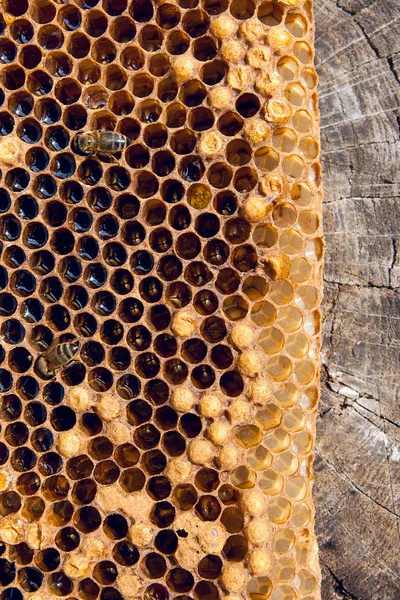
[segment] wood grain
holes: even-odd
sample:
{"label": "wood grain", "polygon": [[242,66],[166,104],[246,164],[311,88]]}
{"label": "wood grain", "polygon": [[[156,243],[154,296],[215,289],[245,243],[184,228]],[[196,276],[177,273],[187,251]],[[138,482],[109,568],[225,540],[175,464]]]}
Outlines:
{"label": "wood grain", "polygon": [[400,206],[398,200],[400,188],[400,146],[399,137],[400,115],[400,6],[398,0],[315,0],[317,66],[320,78],[321,135],[324,168],[326,257],[325,270],[325,327],[322,390],[315,465],[315,496],[323,582],[322,600],[398,600],[400,596],[400,401],[399,385],[400,339]]}

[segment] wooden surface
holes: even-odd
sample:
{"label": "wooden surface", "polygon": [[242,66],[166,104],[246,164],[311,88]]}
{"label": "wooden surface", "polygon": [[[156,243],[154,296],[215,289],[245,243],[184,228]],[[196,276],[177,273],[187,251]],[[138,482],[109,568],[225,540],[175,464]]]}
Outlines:
{"label": "wooden surface", "polygon": [[400,205],[398,200],[400,184],[400,0],[315,0],[317,66],[320,77],[320,106],[325,195],[325,231],[327,246],[325,272],[325,304],[322,394],[318,427],[315,496],[320,553],[323,573],[322,600],[400,600],[400,394],[399,390],[400,374]]}

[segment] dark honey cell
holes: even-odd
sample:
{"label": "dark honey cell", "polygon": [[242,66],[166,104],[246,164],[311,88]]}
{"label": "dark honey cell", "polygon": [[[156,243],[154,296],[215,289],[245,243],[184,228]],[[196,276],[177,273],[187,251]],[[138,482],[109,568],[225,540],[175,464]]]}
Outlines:
{"label": "dark honey cell", "polygon": [[169,596],[169,594],[166,588],[162,585],[158,583],[156,583],[149,585],[146,589],[145,594],[146,596],[155,600],[168,600]]}
{"label": "dark honey cell", "polygon": [[126,519],[122,515],[115,513],[117,514],[112,514],[107,517],[106,518],[103,523],[103,529],[107,536],[108,537],[113,540],[119,540],[123,538],[127,535],[128,529],[128,524]]}
{"label": "dark honey cell", "polygon": [[163,435],[162,439],[162,443],[163,447],[168,454],[170,456],[174,457],[181,456],[184,452],[186,448],[186,443],[184,438],[179,432],[175,431],[169,431]]}
{"label": "dark honey cell", "polygon": [[13,421],[19,418],[22,412],[22,403],[20,399],[14,394],[8,394],[2,397],[1,401],[0,414],[3,421],[9,422]]}
{"label": "dark honey cell", "polygon": [[79,279],[82,273],[82,269],[81,265],[79,261],[76,257],[72,256],[68,256],[59,263],[59,271],[62,278],[69,283],[72,283]]}
{"label": "dark honey cell", "polygon": [[170,495],[172,487],[168,479],[164,476],[156,476],[149,479],[147,486],[147,491],[150,496],[155,500],[162,500],[166,498]]}
{"label": "dark honey cell", "polygon": [[85,578],[79,582],[78,587],[78,591],[79,597],[83,600],[93,600],[97,598],[99,594],[100,590],[99,586],[96,582],[89,578]]}
{"label": "dark honey cell", "polygon": [[103,425],[101,419],[94,413],[84,413],[81,418],[80,423],[80,427],[86,435],[91,436],[97,435],[102,431]]}
{"label": "dark honey cell", "polygon": [[233,174],[232,170],[229,166],[222,162],[218,162],[213,164],[207,171],[207,177],[210,185],[218,189],[228,187],[232,179]]}
{"label": "dark honey cell", "polygon": [[21,506],[21,499],[18,493],[14,491],[7,491],[9,492],[4,492],[0,494],[0,515],[4,517],[10,514],[13,514],[18,512]]}
{"label": "dark honey cell", "polygon": [[90,236],[83,236],[78,240],[77,247],[77,251],[80,257],[84,260],[92,261],[96,259],[98,255],[99,251],[99,245],[96,239]]}
{"label": "dark honey cell", "polygon": [[179,173],[183,180],[191,183],[199,181],[202,177],[204,173],[205,169],[204,165],[202,161],[198,156],[194,155],[190,155],[182,159],[179,166]]}
{"label": "dark honey cell", "polygon": [[26,565],[31,563],[34,555],[34,552],[26,543],[22,542],[10,547],[9,554],[9,558],[14,561],[18,564],[22,565]]}
{"label": "dark honey cell", "polygon": [[51,592],[52,592],[57,596],[67,596],[72,592],[73,588],[73,582],[67,577],[63,571],[57,571],[49,576],[47,580],[47,584]]}
{"label": "dark honey cell", "polygon": [[42,493],[45,499],[52,502],[59,501],[55,504],[52,505],[53,515],[53,520],[57,522],[58,525],[69,521],[73,511],[73,505],[68,501],[61,501],[62,499],[66,498],[69,492],[70,485],[67,479],[62,475],[55,475],[47,478],[42,485]]}
{"label": "dark honey cell", "polygon": [[201,491],[206,492],[211,492],[215,490],[219,485],[219,476],[217,471],[213,469],[209,468],[202,468],[196,473],[195,480],[195,484]]}
{"label": "dark honey cell", "polygon": [[23,446],[26,442],[29,436],[29,431],[26,425],[22,422],[18,422],[7,425],[4,431],[4,438],[7,443],[13,447],[18,446]]}
{"label": "dark honey cell", "polygon": [[9,457],[9,451],[6,445],[2,442],[0,442],[0,465],[2,465],[6,463]]}
{"label": "dark honey cell", "polygon": [[227,240],[233,244],[241,244],[247,240],[250,234],[250,226],[248,222],[241,219],[230,219],[225,226],[224,234]]}
{"label": "dark honey cell", "polygon": [[240,374],[236,371],[228,371],[221,376],[220,382],[220,386],[223,393],[230,397],[237,397],[243,392],[244,386],[243,380]]}
{"label": "dark honey cell", "polygon": [[59,301],[63,293],[63,286],[59,278],[54,276],[53,276],[43,279],[40,285],[39,292],[41,299],[48,303],[53,303]]}
{"label": "dark honey cell", "polygon": [[20,447],[13,451],[11,457],[10,461],[12,466],[16,471],[21,472],[25,472],[30,470],[35,467],[36,462],[36,458],[34,452],[27,447]]}
{"label": "dark honey cell", "polygon": [[137,275],[144,275],[148,273],[152,270],[154,264],[154,260],[152,256],[148,251],[144,250],[139,250],[133,254],[131,258],[131,267],[133,272]]}
{"label": "dark honey cell", "polygon": [[173,155],[168,151],[159,151],[153,156],[152,163],[152,168],[154,173],[160,177],[164,177],[170,174],[174,170],[175,166],[175,159]]}
{"label": "dark honey cell", "polygon": [[143,400],[136,400],[128,404],[127,409],[127,416],[128,422],[132,425],[137,426],[147,422],[151,419],[152,415],[152,408],[148,403]]}
{"label": "dark honey cell", "polygon": [[199,389],[207,389],[212,386],[215,381],[215,373],[212,367],[206,364],[202,364],[194,368],[191,374],[191,379],[194,386]]}
{"label": "dark honey cell", "polygon": [[141,387],[140,380],[134,375],[127,374],[120,377],[117,381],[116,386],[116,390],[120,397],[126,400],[129,400],[135,397],[139,394]]}
{"label": "dark honey cell", "polygon": [[119,483],[123,490],[129,493],[139,491],[144,488],[146,478],[143,472],[139,468],[134,467],[123,470],[119,478]]}
{"label": "dark honey cell", "polygon": [[162,404],[166,403],[169,397],[169,387],[165,382],[160,379],[154,379],[146,383],[144,390],[145,397],[151,401],[154,405],[158,406]]}
{"label": "dark honey cell", "polygon": [[116,544],[113,549],[113,557],[116,562],[124,566],[132,566],[138,562],[139,558],[139,552],[137,548],[132,544],[125,540]]}
{"label": "dark honey cell", "polygon": [[116,297],[110,292],[102,291],[98,292],[93,296],[91,306],[95,313],[102,316],[107,316],[113,313],[117,305]]}
{"label": "dark honey cell", "polygon": [[[11,24],[10,31],[11,35],[13,39],[17,42],[21,44],[26,44],[33,38],[34,32],[32,24],[28,20],[24,19],[17,19]],[[20,7],[17,12],[20,14],[16,15],[14,10],[12,13],[16,16],[20,16],[24,14],[28,7],[28,2],[21,2]],[[22,8],[24,4],[26,4],[26,8]]]}
{"label": "dark honey cell", "polygon": [[165,573],[167,569],[165,558],[161,555],[154,552],[151,552],[145,556],[141,564],[141,567],[146,576],[151,579],[158,579],[162,577]]}
{"label": "dark honey cell", "polygon": [[36,554],[35,559],[35,564],[42,570],[40,571],[49,572],[53,571],[59,567],[60,561],[60,553],[54,548],[50,547],[40,551]]}
{"label": "dark honey cell", "polygon": [[205,264],[199,261],[193,261],[185,268],[185,277],[186,281],[193,286],[200,287],[205,285],[211,281],[213,277],[212,273]]}
{"label": "dark honey cell", "polygon": [[167,555],[175,553],[178,546],[178,538],[174,531],[170,530],[163,530],[158,533],[155,539],[155,548],[160,552]]}
{"label": "dark honey cell", "polygon": [[110,284],[113,290],[119,295],[125,295],[131,292],[134,285],[134,281],[133,277],[129,271],[125,269],[119,269],[113,272],[110,280]]}
{"label": "dark honey cell", "polygon": [[103,342],[110,345],[114,345],[118,344],[121,340],[123,335],[123,329],[120,323],[114,319],[109,319],[104,322],[101,328],[100,335]]}
{"label": "dark honey cell", "polygon": [[127,258],[127,253],[125,249],[122,245],[117,242],[110,242],[103,247],[103,257],[105,261],[108,265],[113,267],[120,266],[126,262]]}
{"label": "dark honey cell", "polygon": [[54,541],[59,549],[65,552],[70,552],[76,549],[79,545],[80,541],[80,537],[78,531],[72,527],[66,527],[60,530],[59,530]]}
{"label": "dark honey cell", "polygon": [[167,460],[165,456],[161,451],[157,450],[151,450],[142,454],[142,466],[146,473],[150,475],[156,475],[162,473],[166,466]]}
{"label": "dark honey cell", "polygon": [[222,561],[219,556],[215,555],[207,555],[202,558],[198,565],[198,572],[200,577],[207,579],[214,579],[218,578],[222,571],[223,565]]}
{"label": "dark honey cell", "polygon": [[46,477],[58,473],[61,469],[63,465],[63,461],[61,457],[58,453],[54,452],[48,452],[41,456],[38,462],[38,469],[40,473]]}
{"label": "dark honey cell", "polygon": [[93,336],[97,329],[97,324],[96,320],[93,316],[88,313],[82,313],[77,315],[74,321],[74,327],[78,335],[82,335],[84,337],[89,337]]}
{"label": "dark honey cell", "polygon": [[14,241],[18,239],[20,235],[21,231],[21,225],[19,220],[15,217],[11,215],[4,215],[0,220],[0,236],[3,241]]}
{"label": "dark honey cell", "polygon": [[118,573],[117,569],[114,563],[110,561],[102,561],[97,563],[93,570],[93,576],[96,581],[103,585],[109,585],[115,582],[117,577]]}
{"label": "dark honey cell", "polygon": [[190,115],[189,123],[192,129],[196,131],[205,131],[209,129],[213,126],[214,122],[214,116],[211,110],[204,107],[200,107],[193,110]]}
{"label": "dark honey cell", "polygon": [[16,90],[24,86],[25,80],[25,73],[23,69],[18,66],[14,65],[10,65],[2,68],[2,82],[5,88],[9,90]]}
{"label": "dark honey cell", "polygon": [[76,417],[75,413],[72,409],[67,406],[60,406],[53,409],[51,415],[50,420],[53,427],[56,431],[66,431],[70,429],[75,425],[76,421]]}
{"label": "dark honey cell", "polygon": [[58,14],[58,20],[60,24],[65,30],[70,31],[74,31],[80,27],[81,23],[81,13],[77,7],[72,5],[67,5],[62,7]]}
{"label": "dark honey cell", "polygon": [[2,111],[4,112],[0,112],[0,135],[4,136],[8,135],[13,131],[14,127],[14,120],[12,116],[7,112]]}
{"label": "dark honey cell", "polygon": [[166,108],[166,123],[169,128],[176,128],[181,127],[185,124],[186,116],[186,110],[184,106],[178,102],[170,104]]}
{"label": "dark honey cell", "polygon": [[36,592],[41,586],[43,582],[43,574],[39,570],[34,567],[24,567],[18,571],[18,582],[22,589],[28,592]]}
{"label": "dark honey cell", "polygon": [[201,419],[198,415],[191,413],[185,413],[180,420],[180,428],[186,437],[193,438],[200,434],[202,427]]}
{"label": "dark honey cell", "polygon": [[96,366],[104,360],[105,352],[103,346],[99,342],[91,341],[85,343],[82,347],[80,354],[81,358],[85,364],[91,367]]}
{"label": "dark honey cell", "polygon": [[120,592],[114,587],[106,587],[102,589],[100,596],[100,600],[124,600],[124,598]]}
{"label": "dark honey cell", "polygon": [[47,404],[52,405],[57,405],[61,403],[64,397],[65,392],[63,386],[58,382],[51,382],[46,384],[43,391],[43,399]]}
{"label": "dark honey cell", "polygon": [[103,460],[109,458],[112,454],[114,449],[113,445],[108,438],[104,436],[100,436],[91,440],[88,446],[88,452],[93,459],[98,460]]}
{"label": "dark honey cell", "polygon": [[218,499],[213,496],[209,495],[201,496],[195,508],[198,515],[203,521],[213,521],[217,520],[221,512],[221,507],[219,503]]}
{"label": "dark honey cell", "polygon": [[233,355],[231,350],[228,346],[222,345],[217,345],[212,349],[210,357],[212,362],[217,369],[226,369],[230,367],[233,362]]}
{"label": "dark honey cell", "polygon": [[180,509],[185,511],[190,509],[196,504],[198,497],[197,492],[193,485],[189,484],[180,484],[175,487],[174,492],[174,496],[178,504]]}
{"label": "dark honey cell", "polygon": [[[113,375],[108,369],[100,367],[96,367],[89,372],[88,377],[88,381],[89,385],[94,391],[99,392],[103,392],[107,391],[112,387],[113,381]],[[81,380],[83,380],[84,376]]]}
{"label": "dark honey cell", "polygon": [[174,426],[175,428],[178,421],[178,416],[176,412],[169,406],[163,406],[157,409],[155,413],[155,421],[158,427],[164,430],[172,429]]}
{"label": "dark honey cell", "polygon": [[156,353],[160,356],[164,358],[168,358],[174,356],[177,351],[177,344],[176,339],[172,336],[168,334],[161,334],[156,337],[154,341],[154,349]]}
{"label": "dark honey cell", "polygon": [[[17,55],[17,49],[14,43],[6,38],[2,38],[0,42],[0,63],[5,64],[12,63]],[[22,57],[23,55],[21,50]]]}
{"label": "dark honey cell", "polygon": [[196,364],[202,361],[205,357],[207,353],[207,348],[205,344],[201,340],[197,338],[193,338],[184,342],[181,348],[181,354],[184,360],[190,363]]}
{"label": "dark honey cell", "polygon": [[191,301],[192,295],[191,289],[188,285],[183,282],[179,282],[172,283],[168,288],[166,294],[166,299],[173,307],[177,308],[181,308],[187,305]]}
{"label": "dark honey cell", "polygon": [[160,438],[160,433],[154,425],[150,424],[144,424],[137,428],[134,435],[135,443],[138,447],[145,450],[149,450],[153,448],[158,445]]}
{"label": "dark honey cell", "polygon": [[0,562],[0,585],[5,586],[10,585],[14,580],[16,576],[16,571],[15,564],[1,557]]}
{"label": "dark honey cell", "polygon": [[105,460],[98,463],[95,468],[93,474],[95,480],[99,483],[103,485],[109,485],[116,482],[120,474],[120,468],[113,461],[109,460]]}
{"label": "dark honey cell", "polygon": [[[2,326],[2,331],[4,336],[8,337],[9,340],[15,339],[16,340],[8,343],[19,343],[23,338],[25,334],[25,331],[22,325],[17,321],[11,318],[11,320],[4,322]],[[0,315],[4,317],[5,316],[11,316],[15,311],[17,307],[17,302],[14,296],[7,292],[3,292],[5,293],[0,293]],[[21,339],[18,338],[22,335]]]}
{"label": "dark honey cell", "polygon": [[9,391],[11,388],[13,384],[13,379],[11,373],[5,369],[0,369],[0,393]]}
{"label": "dark honey cell", "polygon": [[101,518],[100,514],[96,508],[92,506],[84,506],[76,511],[74,515],[74,521],[75,527],[82,533],[87,534],[93,532],[99,528],[101,524]]}
{"label": "dark honey cell", "polygon": [[167,579],[168,586],[176,592],[181,593],[189,592],[193,588],[194,582],[194,578],[192,574],[188,571],[179,567],[177,567],[168,572]]}
{"label": "dark honey cell", "polygon": [[21,168],[15,168],[8,171],[6,175],[5,182],[6,186],[13,192],[18,192],[22,191],[29,185],[30,179],[29,173],[25,170]]}
{"label": "dark honey cell", "polygon": [[165,362],[164,369],[165,377],[169,383],[176,385],[182,384],[186,380],[188,376],[188,367],[184,362],[177,358],[173,358]]}
{"label": "dark honey cell", "polygon": [[[183,185],[179,182],[173,179],[170,179],[162,183],[161,190],[161,195],[164,201],[168,203],[174,203],[179,202],[183,198],[184,194],[184,189]],[[170,215],[171,220],[174,217]]]}
{"label": "dark honey cell", "polygon": [[26,164],[31,171],[35,172],[39,172],[45,170],[49,162],[49,157],[48,153],[44,150],[40,148],[31,148],[27,153],[25,157]]}
{"label": "dark honey cell", "polygon": [[248,550],[248,543],[247,539],[243,536],[235,534],[237,535],[231,535],[227,540],[222,551],[223,555],[228,561],[232,561],[236,562],[244,560],[247,554]]}
{"label": "dark honey cell", "polygon": [[164,255],[160,260],[158,264],[158,272],[162,279],[166,281],[172,281],[178,278],[182,273],[183,268],[180,260],[176,256],[172,255]]}
{"label": "dark honey cell", "polygon": [[31,436],[31,444],[35,451],[39,453],[49,451],[53,444],[53,434],[49,429],[45,428],[39,428],[34,431]]}
{"label": "dark honey cell", "polygon": [[130,329],[127,335],[127,341],[129,346],[135,351],[141,351],[145,350],[150,347],[152,337],[150,332],[147,328],[142,325],[137,325]]}
{"label": "dark honey cell", "polygon": [[24,263],[26,259],[26,254],[21,247],[13,245],[6,248],[2,256],[3,260],[8,267],[14,269],[20,267]]}
{"label": "dark honey cell", "polygon": [[24,412],[24,416],[27,423],[33,427],[37,427],[39,425],[43,424],[46,420],[47,416],[47,412],[45,406],[39,402],[31,402],[26,405]]}
{"label": "dark honey cell", "polygon": [[18,588],[12,587],[10,587],[3,591],[1,595],[1,600],[23,600],[23,596],[19,589]]}
{"label": "dark honey cell", "polygon": [[[10,209],[11,203],[11,197],[8,191],[3,188],[0,188],[0,212],[6,212]],[[17,201],[17,213],[19,213],[19,205]],[[24,218],[22,215],[18,214],[19,218]]]}
{"label": "dark honey cell", "polygon": [[87,286],[93,289],[100,288],[106,283],[107,279],[107,271],[104,266],[100,263],[92,263],[86,267],[84,274],[84,279]]}
{"label": "dark honey cell", "polygon": [[140,454],[137,448],[130,443],[126,443],[117,447],[114,454],[114,458],[118,465],[124,468],[134,466],[139,460]]}

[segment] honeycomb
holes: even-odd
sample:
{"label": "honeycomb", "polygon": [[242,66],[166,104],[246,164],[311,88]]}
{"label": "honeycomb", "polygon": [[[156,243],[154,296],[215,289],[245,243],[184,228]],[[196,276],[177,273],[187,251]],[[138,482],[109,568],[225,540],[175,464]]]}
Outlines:
{"label": "honeycomb", "polygon": [[[316,75],[313,65],[313,20],[310,0],[72,0],[2,0],[0,24],[0,263],[0,517],[0,599],[165,600],[319,600],[320,582],[311,490],[319,370],[321,277],[323,248]],[[76,143],[79,134],[102,130],[114,132],[129,143],[122,152],[84,154]]]}

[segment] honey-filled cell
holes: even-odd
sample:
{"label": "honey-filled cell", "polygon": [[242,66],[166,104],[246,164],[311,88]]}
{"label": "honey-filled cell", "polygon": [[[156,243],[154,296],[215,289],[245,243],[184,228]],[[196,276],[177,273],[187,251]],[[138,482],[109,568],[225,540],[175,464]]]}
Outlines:
{"label": "honey-filled cell", "polygon": [[55,0],[5,0],[0,43],[0,264],[0,508],[1,598],[19,600],[30,594],[74,600],[171,600],[214,600],[241,595],[244,600],[290,600],[320,597],[311,487],[319,370],[321,267],[324,245],[321,223],[321,180],[313,39],[314,25],[310,3],[303,0],[181,0],[158,3],[153,0]]}

